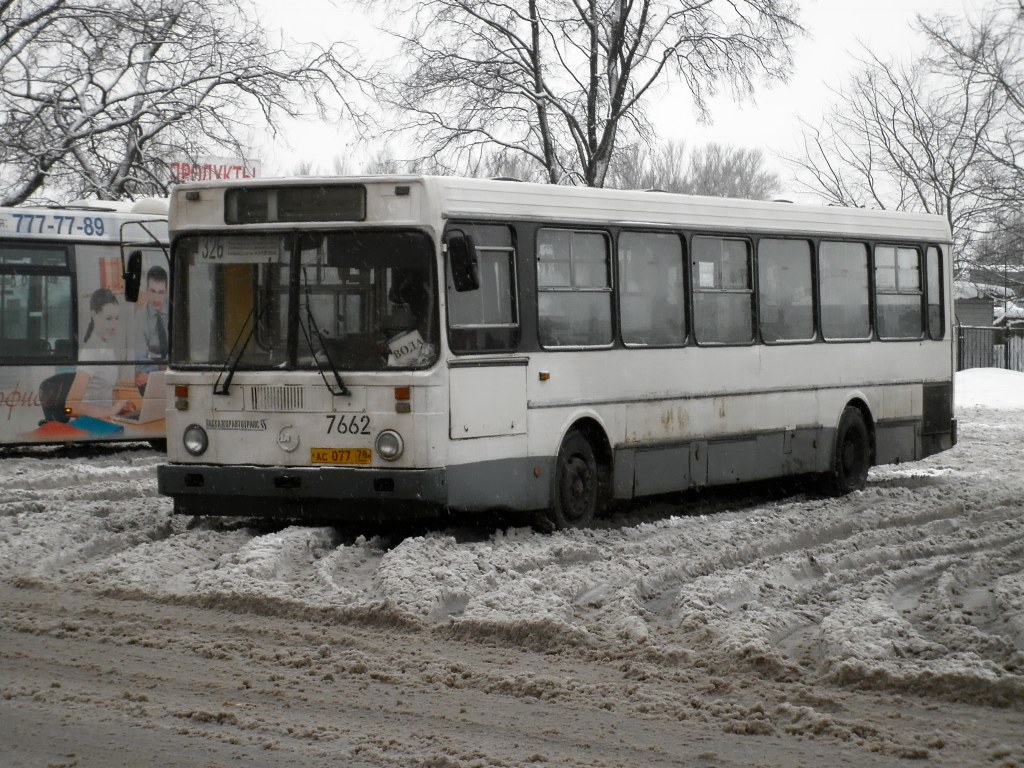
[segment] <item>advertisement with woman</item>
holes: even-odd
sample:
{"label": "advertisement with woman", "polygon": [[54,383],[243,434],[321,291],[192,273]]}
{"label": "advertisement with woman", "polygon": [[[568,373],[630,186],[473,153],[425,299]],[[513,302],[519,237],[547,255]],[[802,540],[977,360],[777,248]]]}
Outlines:
{"label": "advertisement with woman", "polygon": [[[62,230],[55,232],[50,220],[58,218],[52,211],[26,224],[31,209],[1,209],[0,218],[0,445],[125,440],[159,441],[164,435],[164,394],[162,373],[168,357],[166,224],[164,219],[146,222],[114,212],[90,213],[90,235],[85,243],[84,231],[61,222]],[[137,302],[125,301],[122,243],[127,236],[142,255],[144,275]],[[86,218],[69,214],[59,218]]]}

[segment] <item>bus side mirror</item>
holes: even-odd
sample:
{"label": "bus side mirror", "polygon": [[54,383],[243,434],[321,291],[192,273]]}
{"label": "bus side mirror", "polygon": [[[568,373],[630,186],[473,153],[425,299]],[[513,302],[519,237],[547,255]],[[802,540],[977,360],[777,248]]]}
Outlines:
{"label": "bus side mirror", "polygon": [[462,292],[479,289],[478,264],[475,245],[471,237],[463,232],[456,230],[449,233],[447,241],[448,255],[453,282],[456,292]]}
{"label": "bus side mirror", "polygon": [[123,275],[125,283],[125,300],[130,303],[135,303],[138,299],[142,275],[142,251],[136,250],[129,255],[126,268]]}

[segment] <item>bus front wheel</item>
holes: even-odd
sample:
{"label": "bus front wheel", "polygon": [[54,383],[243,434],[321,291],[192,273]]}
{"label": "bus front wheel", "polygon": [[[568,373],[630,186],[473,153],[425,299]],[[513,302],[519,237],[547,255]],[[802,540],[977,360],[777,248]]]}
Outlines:
{"label": "bus front wheel", "polygon": [[828,477],[830,490],[837,495],[844,495],[864,488],[871,465],[871,448],[869,432],[862,413],[857,407],[847,406],[842,413],[836,435],[832,469]]}
{"label": "bus front wheel", "polygon": [[556,461],[554,496],[550,511],[551,521],[557,529],[584,528],[592,524],[606,502],[607,488],[607,469],[599,462],[592,444],[582,432],[574,430],[567,434],[562,443]]}

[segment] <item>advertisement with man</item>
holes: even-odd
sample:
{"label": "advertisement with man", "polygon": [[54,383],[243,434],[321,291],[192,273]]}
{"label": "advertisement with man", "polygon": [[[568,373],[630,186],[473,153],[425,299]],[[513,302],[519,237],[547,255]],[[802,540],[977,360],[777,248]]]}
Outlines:
{"label": "advertisement with man", "polygon": [[[25,238],[0,238],[0,436],[0,444],[76,442],[94,440],[159,440],[164,434],[164,398],[163,375],[169,351],[167,257],[158,242],[142,248],[143,278],[137,302],[126,302],[120,242],[82,242],[29,236],[40,232],[24,232]],[[103,222],[103,235],[118,237],[119,223],[114,214],[92,217]],[[46,234],[46,221],[36,227]]]}

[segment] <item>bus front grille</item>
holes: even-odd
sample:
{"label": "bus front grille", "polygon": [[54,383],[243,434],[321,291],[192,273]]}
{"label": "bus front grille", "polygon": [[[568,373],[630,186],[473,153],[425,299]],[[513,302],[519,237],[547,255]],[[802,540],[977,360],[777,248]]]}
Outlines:
{"label": "bus front grille", "polygon": [[281,412],[292,411],[300,411],[304,409],[303,387],[295,385],[267,385],[251,387],[251,409],[257,411]]}

